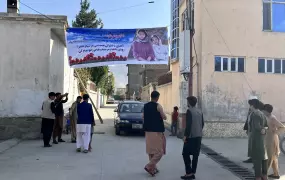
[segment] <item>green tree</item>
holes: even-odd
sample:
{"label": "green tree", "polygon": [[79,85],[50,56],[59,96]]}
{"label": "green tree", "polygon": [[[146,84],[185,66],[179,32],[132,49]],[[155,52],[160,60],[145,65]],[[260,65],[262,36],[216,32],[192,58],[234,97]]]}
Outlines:
{"label": "green tree", "polygon": [[[79,68],[81,69],[76,69],[77,74],[79,75],[82,81],[84,86],[86,87],[87,83],[87,82],[91,77],[90,73],[88,68]],[[78,82],[79,84],[80,92],[87,93],[80,82]]]}
{"label": "green tree", "polygon": [[115,84],[115,79],[113,74],[112,73],[108,75],[103,78],[105,80],[103,80],[99,83],[99,87],[103,88],[101,89],[101,93],[105,95],[110,96],[114,94]]}
{"label": "green tree", "polygon": [[101,81],[103,81],[106,75],[107,77],[109,70],[108,66],[103,66],[101,67],[91,68],[90,71],[91,79],[98,87],[101,83]]}
{"label": "green tree", "polygon": [[89,11],[90,5],[90,4],[89,0],[84,0],[80,2],[81,6],[81,9],[79,13],[79,14],[76,15],[76,17],[75,21],[72,21],[72,26],[74,27],[91,28],[103,28],[103,23],[101,19],[97,17],[97,14],[95,10],[94,9],[90,10]]}
{"label": "green tree", "polygon": [[[90,4],[89,0],[84,0],[80,2],[81,8],[79,12],[76,16],[75,21],[72,21],[72,27],[89,28],[103,28],[103,23],[101,19],[97,17],[97,12],[93,9],[90,10]],[[77,69],[77,72],[82,80],[85,87],[86,87],[87,82],[89,79],[91,80],[98,86],[102,80],[104,76],[108,75],[108,67],[95,67],[93,68],[85,68]],[[84,93],[84,88],[83,88],[80,83],[80,91]]]}

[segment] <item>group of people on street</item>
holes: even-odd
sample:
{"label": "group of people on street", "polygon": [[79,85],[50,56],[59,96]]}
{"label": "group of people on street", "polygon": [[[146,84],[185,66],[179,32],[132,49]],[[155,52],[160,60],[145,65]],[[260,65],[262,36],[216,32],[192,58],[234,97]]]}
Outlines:
{"label": "group of people on street", "polygon": [[[273,179],[278,179],[280,178],[278,166],[278,157],[280,153],[279,143],[279,139],[278,134],[285,131],[285,126],[272,114],[273,110],[273,106],[269,104],[264,104],[256,97],[251,97],[248,102],[250,107],[244,129],[247,133],[248,137],[248,155],[249,159],[243,162],[247,163],[253,163],[256,180],[265,180],[269,177]],[[272,167],[274,173],[268,176],[268,171]]]}
{"label": "group of people on street", "polygon": [[[92,137],[94,130],[95,122],[92,105],[88,103],[89,97],[88,93],[82,96],[84,97],[78,96],[76,100],[72,105],[69,112],[69,116],[71,125],[71,142],[76,144],[77,152],[81,152],[82,148],[84,153],[88,153],[92,149],[91,145]],[[51,92],[48,95],[48,99],[43,102],[42,109],[42,123],[41,130],[43,137],[44,147],[51,147],[50,141],[53,136],[53,144],[57,144],[60,142],[66,142],[62,138],[63,124],[64,114],[63,103],[66,103],[68,100],[68,93],[64,94]]]}
{"label": "group of people on street", "polygon": [[66,103],[68,100],[68,93],[64,94],[51,92],[48,94],[49,98],[43,102],[42,107],[42,122],[41,131],[43,135],[44,147],[51,147],[50,142],[52,136],[53,138],[53,142],[54,144],[58,144],[58,142],[65,142],[62,138],[63,122],[64,116],[63,103]]}
{"label": "group of people on street", "polygon": [[[165,129],[163,120],[167,119],[162,107],[158,102],[160,94],[156,91],[151,92],[151,101],[144,105],[143,113],[144,123],[143,127],[145,131],[146,147],[146,152],[149,158],[149,163],[145,166],[144,170],[152,176],[155,176],[159,171],[157,167],[157,164],[166,153],[166,139],[164,133]],[[186,115],[186,127],[183,140],[184,145],[183,147],[182,154],[185,166],[186,175],[181,176],[181,179],[195,179],[195,175],[198,163],[198,159],[200,152],[202,137],[202,133],[204,125],[204,121],[202,112],[196,107],[197,101],[197,97],[191,96],[187,98],[188,105],[188,109]],[[177,127],[178,113],[178,108],[174,106],[174,111],[172,114],[172,121],[176,124],[173,124],[173,129]],[[191,160],[190,156],[193,156],[193,160]]]}

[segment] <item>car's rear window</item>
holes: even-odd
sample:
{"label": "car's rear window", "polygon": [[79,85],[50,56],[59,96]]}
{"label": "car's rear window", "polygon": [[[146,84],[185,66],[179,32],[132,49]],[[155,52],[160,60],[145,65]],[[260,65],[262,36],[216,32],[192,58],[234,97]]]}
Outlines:
{"label": "car's rear window", "polygon": [[140,103],[122,103],[120,106],[120,112],[125,113],[142,113],[143,111],[144,104]]}

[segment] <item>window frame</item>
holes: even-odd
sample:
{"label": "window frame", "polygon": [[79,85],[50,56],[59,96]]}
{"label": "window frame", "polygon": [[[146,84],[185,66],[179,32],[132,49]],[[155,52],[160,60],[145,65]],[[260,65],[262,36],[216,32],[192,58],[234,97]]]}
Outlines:
{"label": "window frame", "polygon": [[[223,56],[217,55],[215,56],[214,57],[214,71],[217,72],[230,72],[243,73],[247,72],[246,71],[245,65],[246,66],[245,60],[246,62],[246,57],[242,56]],[[221,61],[221,65],[220,69],[221,69],[220,71],[216,71],[215,69],[216,65],[216,57],[219,57]],[[241,72],[239,70],[239,59],[243,59],[244,63],[242,64],[244,64],[243,71]],[[232,70],[231,65],[232,63],[232,59],[235,59],[235,70]],[[224,68],[224,59],[227,59],[227,70],[222,69]]]}
{"label": "window frame", "polygon": [[[259,75],[260,74],[285,74],[285,73],[283,73],[283,70],[285,67],[283,67],[283,60],[285,63],[285,58],[263,58],[259,57],[258,60],[258,67],[259,65],[259,60],[261,60],[261,59],[265,61],[264,66],[264,72],[259,72],[259,68],[258,70]],[[280,73],[275,73],[275,62],[276,60],[280,60],[281,61],[280,66],[281,66],[280,71]],[[271,61],[270,60],[272,61],[272,72],[268,72],[267,69],[267,61]]]}
{"label": "window frame", "polygon": [[[170,51],[170,56],[171,60],[179,59],[179,25],[180,27],[179,18],[180,20],[179,13],[179,0],[171,0],[171,35],[170,40],[171,38]],[[174,43],[176,44],[173,44]]]}
{"label": "window frame", "polygon": [[[263,23],[262,27],[263,31],[268,32],[282,32],[283,34],[283,31],[274,31],[273,28],[273,4],[284,4],[285,6],[285,1],[283,2],[279,2],[275,0],[262,0],[263,12],[264,10],[264,4],[267,3],[265,4],[270,4],[270,28],[268,29],[264,29],[264,22]],[[264,19],[264,14],[262,14],[262,15],[263,21]],[[285,16],[284,19],[285,21]],[[284,31],[285,33],[285,30]]]}

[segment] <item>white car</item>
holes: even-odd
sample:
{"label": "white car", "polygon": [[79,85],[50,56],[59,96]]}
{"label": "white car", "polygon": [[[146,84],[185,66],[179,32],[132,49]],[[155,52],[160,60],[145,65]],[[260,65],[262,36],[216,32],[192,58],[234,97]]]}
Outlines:
{"label": "white car", "polygon": [[115,102],[114,98],[109,98],[106,103],[109,104],[114,104]]}

